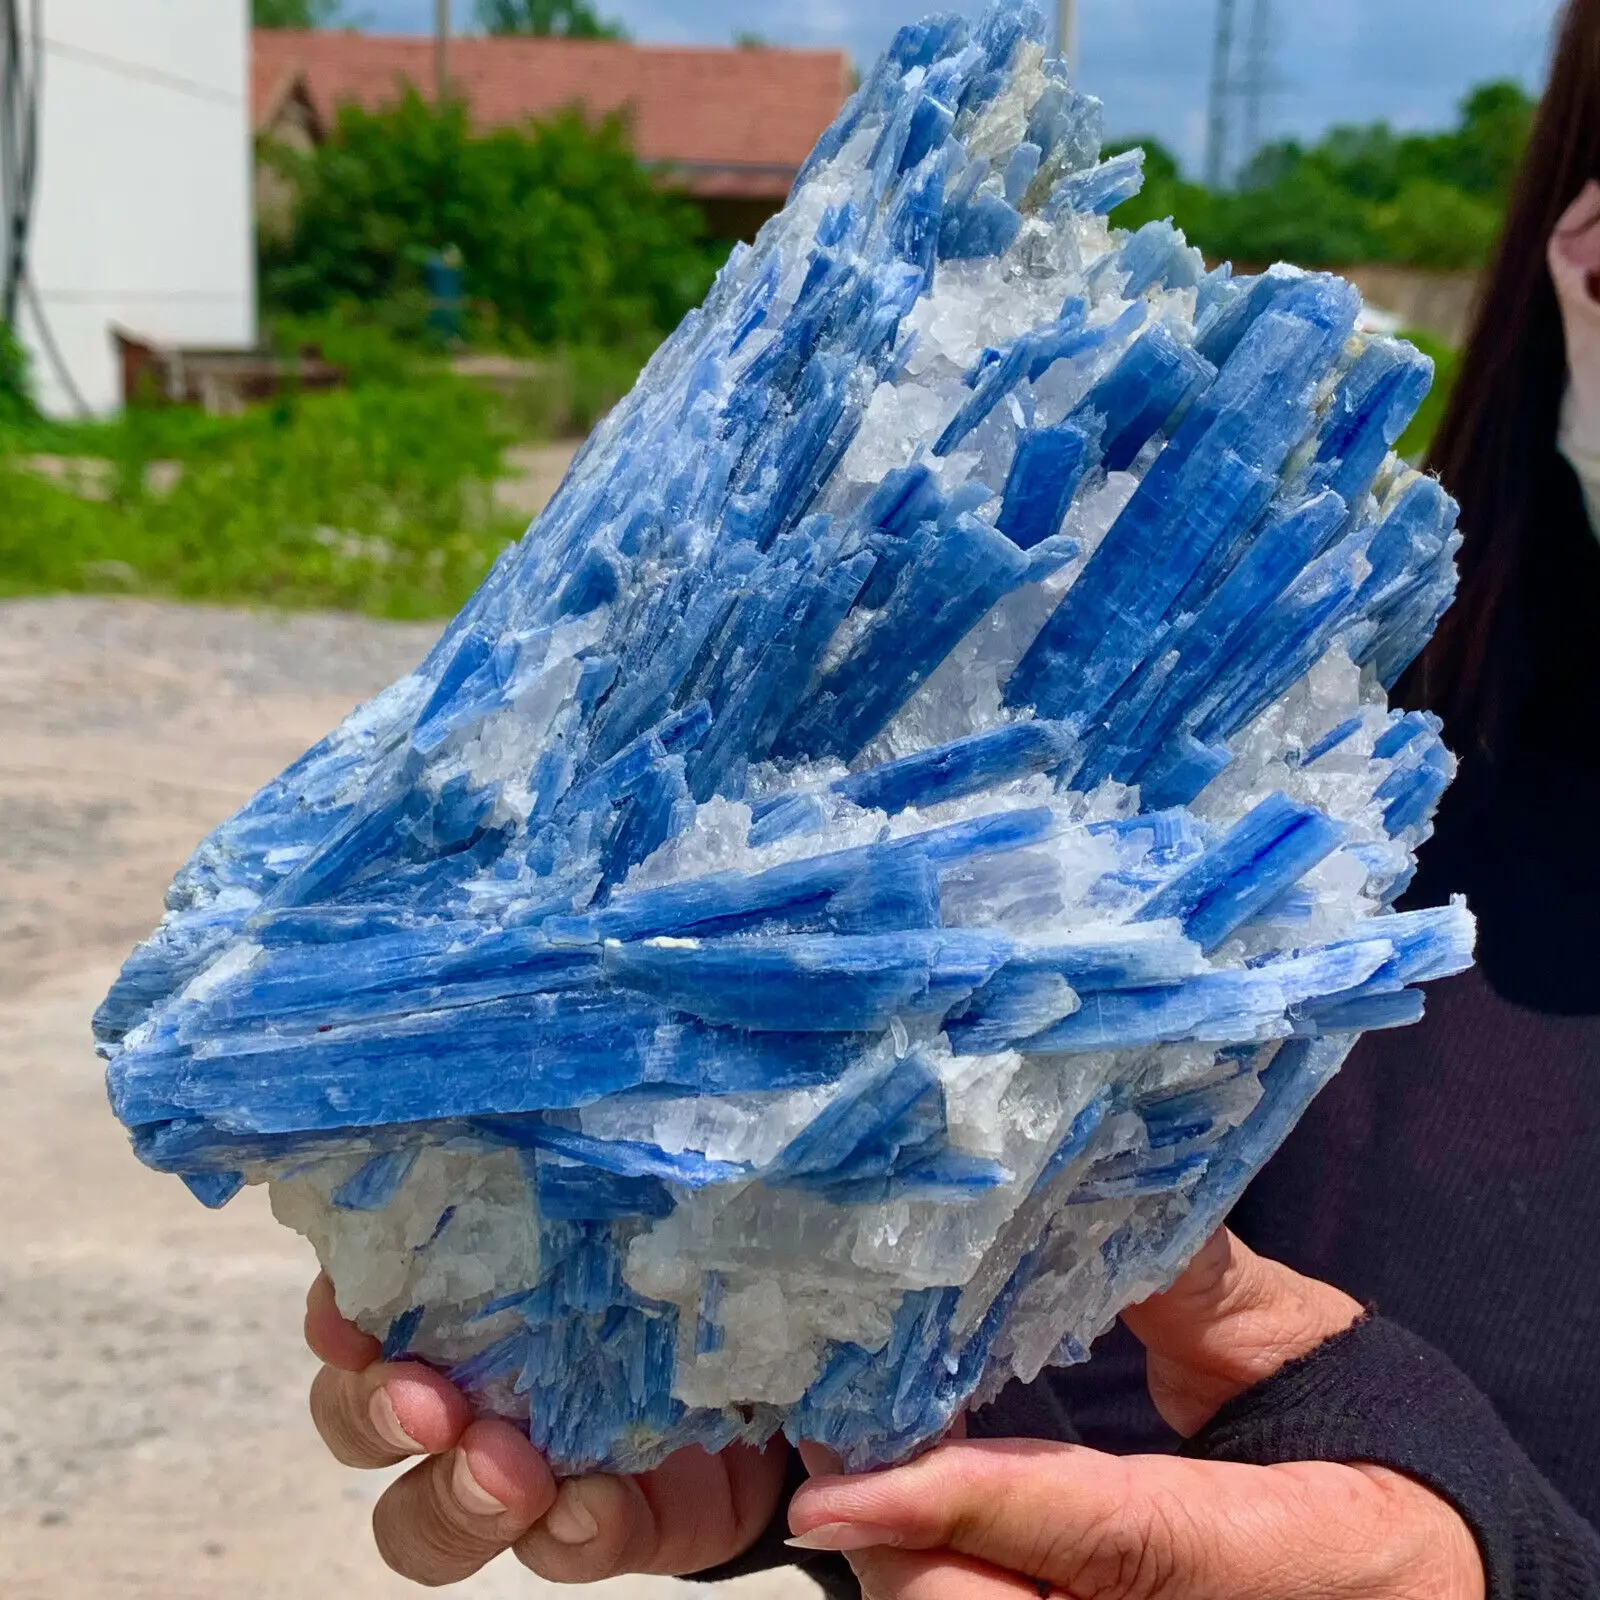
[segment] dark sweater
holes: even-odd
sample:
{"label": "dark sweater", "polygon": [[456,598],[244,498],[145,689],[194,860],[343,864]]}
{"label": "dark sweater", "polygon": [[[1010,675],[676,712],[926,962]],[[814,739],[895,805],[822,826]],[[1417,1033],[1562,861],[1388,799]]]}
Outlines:
{"label": "dark sweater", "polygon": [[1545,1481],[1510,1436],[1488,1402],[1455,1366],[1415,1336],[1383,1318],[1370,1318],[1233,1402],[1184,1448],[1184,1454],[1210,1460],[1262,1465],[1311,1460],[1368,1462],[1399,1470],[1433,1489],[1457,1508],[1475,1535],[1486,1572],[1488,1600],[1590,1600],[1600,1594],[1600,1538]]}

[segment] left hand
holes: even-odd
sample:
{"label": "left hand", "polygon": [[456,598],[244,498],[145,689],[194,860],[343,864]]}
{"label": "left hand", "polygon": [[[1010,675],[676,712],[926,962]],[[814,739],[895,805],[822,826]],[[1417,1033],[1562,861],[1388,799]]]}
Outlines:
{"label": "left hand", "polygon": [[436,1587],[463,1580],[510,1548],[518,1560],[548,1582],[587,1583],[631,1573],[686,1574],[716,1565],[744,1552],[771,1522],[782,1486],[789,1448],[781,1442],[765,1451],[734,1444],[714,1456],[695,1446],[679,1450],[652,1472],[630,1476],[595,1474],[558,1483],[523,1429],[501,1420],[474,1420],[466,1397],[421,1362],[381,1362],[379,1343],[340,1316],[331,1283],[322,1275],[309,1294],[305,1327],[308,1343],[324,1364],[312,1385],[312,1420],[332,1454],[346,1465],[372,1469],[421,1458],[378,1497],[372,1523],[379,1552],[392,1568],[416,1583]]}
{"label": "left hand", "polygon": [[[1025,1440],[948,1443],[906,1467],[858,1477],[816,1476],[792,1501],[789,1522],[805,1547],[847,1551],[869,1600],[1036,1600],[1044,1588],[1081,1600],[1483,1600],[1486,1578],[1466,1523],[1441,1498],[1406,1476],[1376,1467],[1313,1462],[1263,1468],[1165,1457],[1116,1457],[1075,1446]],[[1148,1349],[1151,1394],[1169,1423],[1192,1434],[1229,1400],[1354,1323],[1361,1307],[1338,1291],[1263,1260],[1223,1232],[1210,1243],[1173,1289],[1124,1315]]]}

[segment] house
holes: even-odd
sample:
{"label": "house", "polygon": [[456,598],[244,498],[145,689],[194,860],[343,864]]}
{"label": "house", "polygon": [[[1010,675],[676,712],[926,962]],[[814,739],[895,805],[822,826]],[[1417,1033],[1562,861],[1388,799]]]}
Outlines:
{"label": "house", "polygon": [[[669,172],[704,208],[711,233],[720,237],[747,237],[779,208],[816,139],[834,118],[851,88],[851,62],[838,51],[646,46],[623,42],[519,37],[464,37],[449,42],[448,75],[452,91],[467,100],[477,124],[484,129],[519,124],[577,104],[595,117],[620,111],[630,118],[635,151],[643,162]],[[432,99],[435,83],[434,43],[430,38],[274,30],[255,34],[252,100],[256,134],[305,148],[325,137],[342,102],[377,109],[411,85]],[[263,181],[263,205],[281,208],[283,195]]]}
{"label": "house", "polygon": [[232,348],[252,346],[257,338],[247,0],[55,0],[44,9],[37,122],[38,162],[26,280],[31,287],[19,302],[18,331],[32,358],[35,393],[46,412],[58,415],[111,412],[122,399],[122,370],[114,335],[119,328],[163,344]]}

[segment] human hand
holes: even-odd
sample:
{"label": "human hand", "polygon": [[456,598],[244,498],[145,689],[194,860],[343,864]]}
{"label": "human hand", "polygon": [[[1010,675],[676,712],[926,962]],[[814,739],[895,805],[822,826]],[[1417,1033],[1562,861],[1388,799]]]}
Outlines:
{"label": "human hand", "polygon": [[[815,1476],[791,1502],[790,1524],[803,1548],[847,1551],[869,1600],[1036,1600],[1042,1587],[1085,1600],[1357,1600],[1482,1600],[1486,1586],[1481,1561],[1466,1523],[1442,1500],[1409,1478],[1376,1467],[1318,1463],[1257,1467],[1159,1457],[1119,1458],[1074,1446],[1028,1441],[981,1441],[944,1445],[909,1466],[859,1477]],[[1228,1234],[1216,1236],[1171,1291],[1127,1312],[1124,1319],[1147,1346],[1152,1395],[1168,1420],[1183,1433],[1197,1430],[1227,1401],[1351,1325],[1361,1310],[1349,1297],[1252,1254]]]}
{"label": "human hand", "polygon": [[555,1582],[590,1582],[624,1573],[689,1574],[742,1554],[769,1524],[776,1510],[788,1448],[780,1443],[764,1452],[735,1445],[713,1456],[695,1447],[678,1452],[653,1472],[632,1477],[597,1475],[558,1483],[523,1431],[504,1421],[473,1420],[466,1398],[439,1375],[415,1362],[383,1363],[378,1342],[339,1316],[331,1283],[323,1274],[309,1292],[305,1327],[307,1343],[324,1364],[311,1386],[311,1411],[317,1430],[334,1456],[347,1466],[381,1469],[413,1457],[425,1458],[385,1490],[373,1513],[377,1548],[390,1567],[416,1582],[434,1587],[465,1579],[507,1549],[538,1575]]}
{"label": "human hand", "polygon": [[1576,439],[1588,449],[1600,448],[1600,182],[1588,181],[1556,226],[1548,245],[1547,260],[1560,307],[1567,346],[1573,431]]}

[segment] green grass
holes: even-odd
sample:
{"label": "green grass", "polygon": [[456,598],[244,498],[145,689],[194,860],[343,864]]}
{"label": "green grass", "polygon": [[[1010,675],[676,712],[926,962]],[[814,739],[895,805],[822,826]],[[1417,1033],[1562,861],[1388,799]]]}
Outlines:
{"label": "green grass", "polygon": [[[286,350],[315,342],[351,372],[352,388],[332,394],[284,398],[236,418],[213,418],[187,409],[135,407],[114,423],[57,424],[0,412],[0,596],[97,591],[295,607],[331,607],[396,618],[441,617],[458,609],[502,550],[523,532],[523,518],[497,510],[491,489],[511,440],[585,431],[630,385],[647,351],[563,351],[538,357],[539,377],[496,390],[454,377],[380,333],[348,324],[296,322],[275,330]],[[1456,372],[1457,353],[1439,340],[1414,332],[1407,335],[1437,363],[1435,387],[1398,447],[1406,459],[1420,460],[1442,416]],[[95,463],[95,498],[42,476],[29,463],[40,454]],[[156,462],[182,464],[175,488],[149,470]]]}
{"label": "green grass", "polygon": [[[402,359],[380,345],[351,365],[357,384],[345,392],[287,398],[226,420],[174,408],[132,408],[120,421],[92,424],[0,423],[0,595],[102,591],[295,607],[332,607],[391,617],[445,616],[460,607],[506,544],[522,535],[525,519],[496,509],[492,491],[505,444],[527,432],[506,401],[480,386]],[[42,454],[96,462],[95,498],[41,476],[29,459]],[[148,471],[161,462],[182,463],[175,488]],[[350,348],[328,353],[349,361]]]}
{"label": "green grass", "polygon": [[[401,388],[377,386],[283,402],[226,421],[183,412],[135,409],[119,424],[11,429],[0,442],[0,593],[111,590],[185,598],[353,609],[397,618],[447,614],[460,606],[505,544],[522,533],[521,519],[495,513],[490,486],[499,466],[504,434],[489,398],[465,383],[432,377]],[[40,452],[111,462],[107,499],[91,499],[37,476],[27,458]],[[182,477],[168,493],[147,483],[147,468],[162,460],[183,463]]]}

